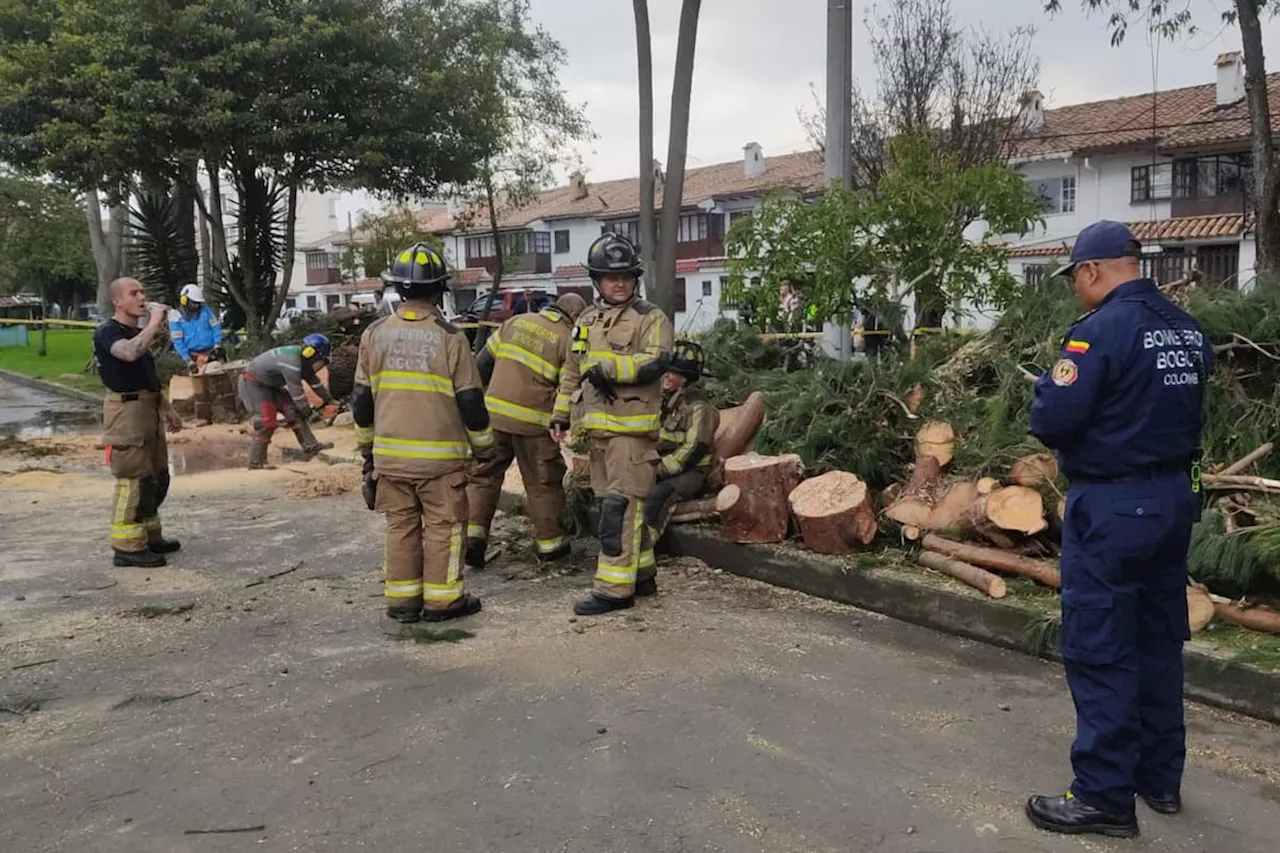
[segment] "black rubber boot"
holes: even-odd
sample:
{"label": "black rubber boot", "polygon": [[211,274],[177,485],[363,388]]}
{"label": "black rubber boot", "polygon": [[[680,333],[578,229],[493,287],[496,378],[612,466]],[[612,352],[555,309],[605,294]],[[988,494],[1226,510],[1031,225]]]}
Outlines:
{"label": "black rubber boot", "polygon": [[179,551],[181,547],[180,541],[175,539],[169,539],[162,538],[148,541],[148,548],[152,553],[163,554],[173,553]]}
{"label": "black rubber boot", "polygon": [[325,450],[334,448],[334,444],[329,442],[318,442],[307,421],[300,421],[294,428],[300,446],[304,454],[308,457],[312,457]]}
{"label": "black rubber boot", "polygon": [[486,556],[487,540],[483,539],[469,538],[466,541],[466,546],[464,556],[464,562],[467,568],[478,570],[483,570],[486,565]]}
{"label": "black rubber boot", "polygon": [[389,637],[397,639],[406,639],[410,637],[412,627],[420,622],[422,610],[420,605],[416,608],[397,608],[387,607],[382,620],[382,633]]}
{"label": "black rubber boot", "polygon": [[167,565],[167,560],[163,554],[147,550],[135,552],[126,552],[113,549],[113,566],[120,567],[156,568]]}
{"label": "black rubber boot", "polygon": [[464,595],[451,607],[444,610],[434,610],[424,609],[422,616],[423,621],[430,622],[439,622],[473,615],[482,611],[482,603],[479,598],[469,595]]}
{"label": "black rubber boot", "polygon": [[1158,813],[1166,815],[1174,815],[1180,813],[1182,809],[1180,794],[1176,792],[1171,794],[1154,794],[1138,792],[1138,794],[1150,809]]}
{"label": "black rubber boot", "polygon": [[1134,837],[1139,835],[1139,827],[1135,813],[1119,814],[1104,812],[1086,804],[1069,793],[1058,797],[1031,796],[1026,805],[1026,813],[1033,824],[1043,830],[1066,834],[1097,834],[1112,837]]}
{"label": "black rubber boot", "polygon": [[269,446],[269,441],[254,440],[250,445],[248,467],[251,469],[270,470],[274,470],[275,466],[269,465],[267,461],[267,457]]}
{"label": "black rubber boot", "polygon": [[648,597],[657,595],[658,589],[656,578],[645,578],[647,579],[638,580],[635,586],[635,595],[638,597]]}
{"label": "black rubber boot", "polygon": [[615,611],[632,608],[635,602],[634,596],[619,599],[602,597],[593,593],[587,597],[576,602],[573,607],[574,613],[580,616],[603,615]]}

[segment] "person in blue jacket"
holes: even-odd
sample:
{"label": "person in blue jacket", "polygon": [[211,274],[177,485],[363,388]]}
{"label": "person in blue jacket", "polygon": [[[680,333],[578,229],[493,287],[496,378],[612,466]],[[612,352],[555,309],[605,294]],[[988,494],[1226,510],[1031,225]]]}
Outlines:
{"label": "person in blue jacket", "polygon": [[1200,513],[1199,468],[1205,385],[1211,371],[1212,347],[1194,319],[1167,299],[1140,271],[1141,245],[1123,223],[1102,220],[1080,231],[1063,273],[1071,279],[1077,299],[1088,312],[1069,329],[1053,369],[1037,379],[1030,415],[1030,432],[1058,454],[1061,470],[1069,480],[1062,537],[1062,658],[1077,714],[1076,737],[1071,751],[1074,779],[1065,796],[1031,796],[1025,808],[1033,824],[1048,831],[1127,837],[1138,835],[1135,794],[1157,813],[1174,814],[1181,810],[1180,788],[1185,756],[1182,645],[1190,637],[1185,589],[1191,528]]}
{"label": "person in blue jacket", "polygon": [[202,362],[211,357],[213,352],[222,342],[222,329],[217,317],[204,303],[202,290],[197,284],[188,284],[181,289],[179,302],[181,307],[171,316],[169,326],[170,338],[179,357],[188,364],[193,374],[198,372]]}

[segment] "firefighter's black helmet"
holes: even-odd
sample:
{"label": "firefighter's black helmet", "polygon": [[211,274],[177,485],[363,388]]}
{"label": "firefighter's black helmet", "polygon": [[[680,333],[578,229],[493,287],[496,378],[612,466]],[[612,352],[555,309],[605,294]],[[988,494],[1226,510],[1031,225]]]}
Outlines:
{"label": "firefighter's black helmet", "polygon": [[672,356],[668,366],[669,370],[685,377],[690,382],[694,382],[705,374],[705,355],[700,345],[692,341],[679,341],[674,346]]}
{"label": "firefighter's black helmet", "polygon": [[634,244],[627,237],[611,232],[606,232],[594,241],[588,250],[587,267],[589,274],[593,281],[597,281],[605,275],[614,274],[630,275],[638,280],[643,273],[643,263],[640,255]]}
{"label": "firefighter's black helmet", "polygon": [[402,299],[426,298],[446,291],[449,272],[443,257],[433,248],[425,243],[420,242],[399,252],[390,268],[382,273],[384,283],[395,287]]}

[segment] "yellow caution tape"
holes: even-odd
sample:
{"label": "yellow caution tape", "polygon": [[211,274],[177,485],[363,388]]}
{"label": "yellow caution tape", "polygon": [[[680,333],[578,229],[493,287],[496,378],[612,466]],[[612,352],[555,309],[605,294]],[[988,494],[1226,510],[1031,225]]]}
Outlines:
{"label": "yellow caution tape", "polygon": [[57,325],[62,326],[86,328],[95,328],[101,324],[90,321],[61,320],[51,319],[46,320],[38,319],[4,318],[0,318],[0,324],[15,325],[48,325],[52,326]]}

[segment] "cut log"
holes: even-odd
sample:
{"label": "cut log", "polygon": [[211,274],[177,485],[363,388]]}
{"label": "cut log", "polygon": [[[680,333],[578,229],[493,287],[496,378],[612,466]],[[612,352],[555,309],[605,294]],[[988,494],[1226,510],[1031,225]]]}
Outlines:
{"label": "cut log", "polygon": [[1202,482],[1207,488],[1217,490],[1246,489],[1268,492],[1280,492],[1280,480],[1247,475],[1207,474],[1202,474]]}
{"label": "cut log", "polygon": [[911,476],[901,493],[905,496],[913,496],[917,497],[930,495],[941,476],[941,463],[934,457],[930,455],[918,458]]}
{"label": "cut log", "polygon": [[716,506],[717,497],[713,497],[690,500],[677,503],[675,507],[669,523],[687,523],[714,519],[718,517]]}
{"label": "cut log", "polygon": [[1269,455],[1273,449],[1273,444],[1269,442],[1260,446],[1239,460],[1229,465],[1220,471],[1213,473],[1223,475],[1230,475],[1237,474],[1255,462]]}
{"label": "cut log", "polygon": [[765,398],[763,392],[755,391],[750,394],[742,405],[721,411],[712,449],[713,455],[726,459],[741,455],[749,449],[763,420],[765,412]]}
{"label": "cut log", "polygon": [[996,490],[999,486],[999,482],[996,478],[990,477],[981,477],[976,484],[977,490],[980,495],[986,495]]}
{"label": "cut log", "polygon": [[905,396],[904,401],[909,412],[913,414],[917,412],[924,398],[925,394],[922,384],[917,383]]}
{"label": "cut log", "polygon": [[1190,628],[1191,632],[1195,633],[1201,630],[1211,621],[1215,614],[1215,604],[1206,590],[1196,586],[1188,585],[1186,593]]}
{"label": "cut log", "polygon": [[954,458],[955,436],[952,426],[947,421],[933,421],[924,425],[916,435],[916,454],[918,460],[925,456],[932,456],[944,467]]}
{"label": "cut log", "polygon": [[1013,463],[1006,479],[1012,484],[1030,487],[1036,487],[1047,481],[1053,480],[1058,475],[1058,467],[1054,455],[1047,453],[1037,453],[1020,458]]}
{"label": "cut log", "polygon": [[980,568],[934,552],[922,551],[917,558],[920,565],[951,576],[983,592],[992,598],[1003,598],[1008,591],[1004,579]]}
{"label": "cut log", "polygon": [[1215,607],[1215,616],[1238,626],[1258,631],[1276,634],[1280,634],[1280,612],[1264,606],[1242,606],[1218,595],[1209,595]]}
{"label": "cut log", "polygon": [[902,533],[905,539],[912,541],[915,541],[919,539],[921,535],[921,528],[911,525],[907,525],[902,528]]}
{"label": "cut log", "polygon": [[902,490],[902,483],[892,483],[880,492],[880,498],[882,506],[889,506],[894,502]]}
{"label": "cut log", "polygon": [[933,534],[927,534],[920,542],[924,549],[942,554],[976,566],[1023,575],[1049,587],[1060,588],[1061,584],[1059,572],[1054,566],[1031,558],[994,549],[955,541]]}
{"label": "cut log", "polygon": [[[725,487],[717,497],[717,507],[722,523],[721,536],[727,540],[742,543],[766,543],[783,541],[787,535],[790,517],[788,495],[803,479],[803,466],[799,455],[765,456],[753,453],[727,458],[724,467]],[[730,487],[737,487],[731,494]]]}
{"label": "cut log", "polygon": [[876,537],[877,523],[869,489],[855,474],[841,471],[833,471],[800,483],[790,492],[788,502],[797,522],[806,547],[815,552],[825,554],[843,554],[860,545],[867,545]]}
{"label": "cut log", "polygon": [[975,483],[965,481],[953,484],[936,504],[932,511],[929,523],[926,527],[933,530],[949,529],[955,526],[961,513],[981,496]]}
{"label": "cut log", "polygon": [[884,510],[885,516],[904,526],[920,528],[928,528],[932,516],[933,510],[929,503],[919,498],[911,497],[902,497],[896,501]]}
{"label": "cut log", "polygon": [[1008,534],[1013,533],[1028,535],[1037,533],[1048,527],[1044,517],[1043,502],[1039,492],[1029,487],[1019,486],[1008,486],[981,497],[962,512],[958,520],[958,526],[965,532],[987,540],[1001,547],[1011,548],[1014,540]]}

